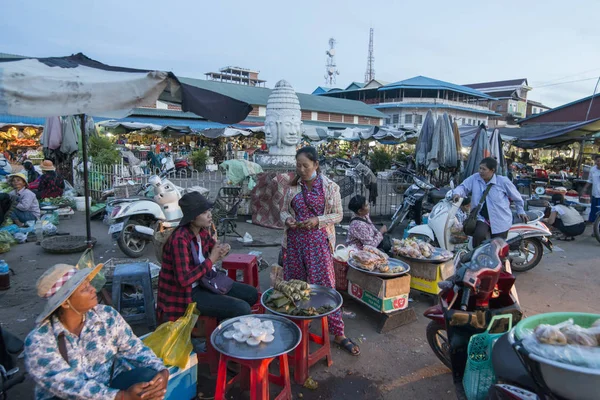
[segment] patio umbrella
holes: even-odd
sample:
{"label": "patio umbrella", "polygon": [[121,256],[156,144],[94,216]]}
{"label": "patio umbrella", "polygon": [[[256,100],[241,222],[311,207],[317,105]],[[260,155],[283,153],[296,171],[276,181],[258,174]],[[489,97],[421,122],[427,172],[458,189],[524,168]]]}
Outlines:
{"label": "patio umbrella", "polygon": [[427,113],[422,125],[417,142],[415,150],[416,154],[416,161],[417,167],[423,167],[427,166],[427,162],[428,154],[431,149],[431,143],[432,137],[434,133],[435,123],[433,117],[432,111],[430,109]]}
{"label": "patio umbrella", "polygon": [[435,170],[439,168],[439,162],[440,152],[442,149],[442,138],[443,120],[442,116],[438,116],[438,118],[435,123],[433,133],[430,139],[430,148],[426,158],[426,162],[427,170],[431,171]]}
{"label": "patio umbrella", "polygon": [[[0,59],[0,114],[7,114],[37,117],[52,117],[60,115],[81,115],[81,131],[85,132],[85,114],[97,115],[116,118],[122,118],[130,114],[134,108],[156,102],[165,91],[170,101],[181,103],[183,111],[190,111],[207,119],[226,124],[236,123],[246,118],[252,108],[249,104],[221,94],[182,83],[171,72],[134,69],[107,65],[91,59],[81,53],[66,57],[34,58],[12,58]],[[88,246],[91,245],[91,235],[89,203],[86,199],[86,222]],[[85,197],[89,199],[88,164],[84,162],[84,175]],[[86,134],[82,134],[82,159],[87,160]]]}
{"label": "patio umbrella", "polygon": [[489,137],[485,127],[482,123],[479,127],[472,144],[470,153],[463,172],[463,180],[477,172],[482,159],[490,156],[490,152]]}
{"label": "patio umbrella", "polygon": [[499,175],[506,175],[506,161],[504,156],[503,147],[503,142],[500,134],[499,129],[495,128],[493,132],[489,139],[490,145],[490,156],[494,158],[498,161],[498,167],[496,173]]}
{"label": "patio umbrella", "polygon": [[447,113],[444,113],[442,117],[437,119],[440,124],[440,136],[439,140],[440,144],[438,154],[438,162],[440,167],[448,169],[457,168],[458,162],[458,154],[451,122]]}
{"label": "patio umbrella", "polygon": [[459,128],[457,123],[455,120],[452,125],[454,139],[456,144],[457,153],[460,154],[462,151],[462,146]]}

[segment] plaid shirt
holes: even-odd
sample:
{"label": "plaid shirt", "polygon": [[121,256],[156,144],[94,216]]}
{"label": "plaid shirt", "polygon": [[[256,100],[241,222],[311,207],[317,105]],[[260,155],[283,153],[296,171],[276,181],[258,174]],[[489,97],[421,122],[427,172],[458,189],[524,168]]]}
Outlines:
{"label": "plaid shirt", "polygon": [[41,199],[61,197],[63,195],[64,187],[64,182],[63,178],[58,175],[54,172],[46,172],[41,176],[38,188],[38,190]]}
{"label": "plaid shirt", "polygon": [[165,244],[163,251],[163,260],[158,282],[157,307],[157,314],[159,322],[174,321],[184,315],[188,304],[192,303],[192,284],[198,281],[213,265],[208,257],[215,244],[215,242],[208,229],[201,229],[198,235],[201,241],[205,261],[198,265],[194,265],[194,260],[190,243],[193,243],[193,248],[197,255],[199,248],[198,240],[188,225],[176,228]]}

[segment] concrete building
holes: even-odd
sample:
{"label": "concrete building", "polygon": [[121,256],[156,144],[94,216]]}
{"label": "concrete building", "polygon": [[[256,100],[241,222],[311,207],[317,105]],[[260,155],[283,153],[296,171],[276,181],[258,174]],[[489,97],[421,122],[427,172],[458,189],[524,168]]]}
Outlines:
{"label": "concrete building", "polygon": [[253,70],[237,67],[228,66],[220,69],[219,72],[209,72],[205,74],[207,80],[213,80],[228,83],[233,83],[251,86],[260,86],[265,87],[266,81],[258,78],[259,72]]}
{"label": "concrete building", "polygon": [[551,107],[546,106],[539,102],[534,101],[532,100],[528,100],[527,103],[526,117],[545,112],[551,109]]}
{"label": "concrete building", "polygon": [[489,103],[489,109],[501,115],[491,118],[489,128],[502,127],[509,125],[516,125],[516,120],[527,117],[527,93],[533,89],[529,86],[526,78],[510,80],[468,84],[466,86],[497,98]]}
{"label": "concrete building", "polygon": [[535,113],[525,118],[518,121],[519,125],[523,126],[533,124],[573,123],[593,120],[600,118],[600,94],[583,98],[554,108],[541,112]]}
{"label": "concrete building", "polygon": [[344,89],[335,88],[329,89],[319,87],[312,93],[320,97],[331,97],[352,100],[358,100],[371,106],[385,114],[385,121],[384,125],[396,128],[404,128],[419,129],[428,110],[432,110],[437,116],[447,112],[450,117],[461,125],[471,125],[488,124],[489,117],[497,117],[501,115],[489,109],[488,102],[497,100],[492,96],[471,88],[422,76],[418,76],[413,78],[393,83],[384,82],[374,79],[366,84],[354,82]]}

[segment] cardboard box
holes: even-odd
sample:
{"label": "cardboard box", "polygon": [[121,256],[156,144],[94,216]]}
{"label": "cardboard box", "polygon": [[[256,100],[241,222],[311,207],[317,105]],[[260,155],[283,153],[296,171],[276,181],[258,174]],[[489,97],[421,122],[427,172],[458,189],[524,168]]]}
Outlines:
{"label": "cardboard box", "polygon": [[352,269],[348,270],[348,282],[349,280],[348,292],[351,296],[379,312],[388,313],[407,308],[410,289],[411,276],[407,274],[394,278],[383,279],[377,276],[371,275]]}
{"label": "cardboard box", "polygon": [[410,274],[411,272],[412,277],[410,285],[412,289],[431,294],[437,295],[440,291],[438,283],[448,278],[454,274],[454,267],[453,260],[449,260],[443,263],[432,263],[425,261],[419,261],[406,259],[401,256],[397,256],[397,258],[408,263],[411,267]]}

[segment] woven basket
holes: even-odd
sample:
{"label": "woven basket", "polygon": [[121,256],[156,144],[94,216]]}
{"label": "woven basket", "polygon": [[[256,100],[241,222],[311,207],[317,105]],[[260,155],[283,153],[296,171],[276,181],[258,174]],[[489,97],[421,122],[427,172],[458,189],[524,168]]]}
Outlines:
{"label": "woven basket", "polygon": [[342,262],[337,260],[333,257],[334,270],[335,274],[336,288],[339,291],[347,291],[348,287],[347,272],[349,267],[347,262]]}
{"label": "woven basket", "polygon": [[[55,236],[43,240],[41,243],[41,247],[48,253],[61,254],[68,254],[82,252],[88,248],[87,240],[87,236]],[[96,244],[96,239],[91,237],[92,246]]]}
{"label": "woven basket", "polygon": [[123,198],[127,198],[132,197],[137,195],[140,190],[142,185],[139,183],[137,183],[133,185],[125,184],[127,185],[122,185],[114,186],[114,197],[118,199]]}

